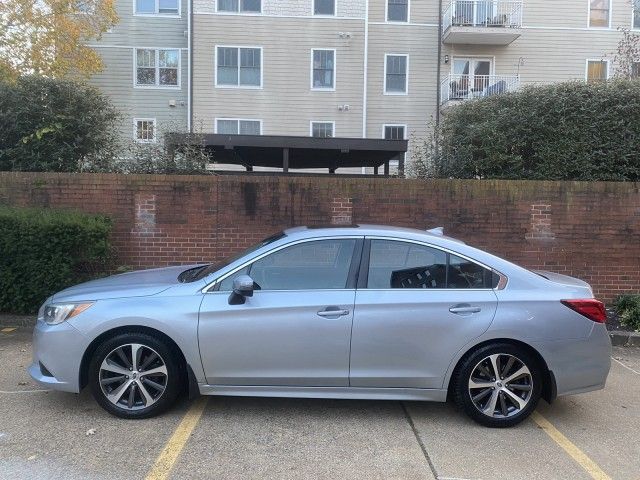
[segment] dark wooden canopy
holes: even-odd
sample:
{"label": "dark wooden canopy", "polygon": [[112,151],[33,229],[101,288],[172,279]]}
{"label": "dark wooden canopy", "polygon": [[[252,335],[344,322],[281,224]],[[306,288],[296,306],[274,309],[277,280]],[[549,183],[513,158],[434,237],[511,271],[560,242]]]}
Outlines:
{"label": "dark wooden canopy", "polygon": [[383,166],[387,175],[390,160],[401,157],[407,150],[408,144],[407,140],[394,140],[351,138],[326,138],[283,136],[245,135],[227,135],[215,134],[197,135],[172,133],[167,135],[165,140],[170,152],[174,152],[187,145],[201,145],[211,153],[216,163],[241,165],[251,172],[255,166],[264,167],[282,168],[285,173],[290,169],[314,169],[327,168],[331,174],[338,168],[355,167],[373,167],[377,173],[378,167]]}

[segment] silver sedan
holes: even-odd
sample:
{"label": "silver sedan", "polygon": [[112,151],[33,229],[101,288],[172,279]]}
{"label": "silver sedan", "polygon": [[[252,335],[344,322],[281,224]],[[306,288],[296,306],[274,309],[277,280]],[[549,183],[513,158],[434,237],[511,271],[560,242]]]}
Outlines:
{"label": "silver sedan", "polygon": [[173,267],[126,273],[81,284],[52,295],[41,307],[34,333],[34,363],[28,368],[33,379],[48,388],[77,393],[88,385],[99,404],[114,415],[127,418],[151,417],[169,408],[184,389],[191,394],[250,396],[446,401],[449,397],[474,420],[489,427],[504,427],[518,424],[533,411],[541,397],[550,402],[557,396],[603,389],[610,367],[610,342],[606,330],[604,305],[593,297],[592,289],[583,281],[556,273],[530,271],[446,236],[438,228],[430,231],[362,225],[336,228],[293,228],[271,237],[220,264]]}

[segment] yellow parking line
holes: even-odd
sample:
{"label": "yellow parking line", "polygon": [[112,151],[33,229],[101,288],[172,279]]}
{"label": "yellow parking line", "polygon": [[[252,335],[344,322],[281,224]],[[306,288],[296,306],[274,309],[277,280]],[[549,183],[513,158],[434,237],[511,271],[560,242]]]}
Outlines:
{"label": "yellow parking line", "polygon": [[592,460],[574,444],[551,424],[546,418],[536,411],[534,411],[531,418],[541,428],[561,447],[565,450],[567,454],[583,468],[587,471],[592,478],[596,480],[611,480],[611,478]]}
{"label": "yellow parking line", "polygon": [[0,332],[5,333],[9,333],[14,331],[18,328],[14,327],[6,327],[1,329]]}
{"label": "yellow parking line", "polygon": [[200,419],[203,413],[209,398],[205,396],[197,400],[189,409],[172,435],[167,442],[164,448],[156,460],[154,465],[145,478],[145,480],[164,480],[168,478],[174,465],[187,442],[190,436]]}

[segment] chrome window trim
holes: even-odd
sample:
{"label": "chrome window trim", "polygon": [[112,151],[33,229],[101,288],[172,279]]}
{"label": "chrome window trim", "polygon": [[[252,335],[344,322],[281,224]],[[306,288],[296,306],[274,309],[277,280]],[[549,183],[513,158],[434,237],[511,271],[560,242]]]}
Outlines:
{"label": "chrome window trim", "polygon": [[[423,241],[396,237],[389,237],[376,235],[374,236],[365,236],[365,240],[384,240],[397,241],[415,244],[431,248],[457,256],[483,268],[499,275],[500,279],[498,287],[494,288],[468,289],[460,288],[428,289],[430,291],[458,291],[462,292],[467,291],[489,291],[504,290],[508,283],[508,277],[494,268],[487,265],[468,256],[455,251],[448,248]],[[395,288],[381,289],[373,289],[363,288],[358,290],[377,291],[398,291],[400,290],[415,291],[415,289],[399,289]]]}
{"label": "chrome window trim", "polygon": [[[239,266],[217,278],[202,289],[201,292],[205,294],[212,293],[218,293],[218,291],[210,291],[213,289],[220,283],[230,276],[241,270],[252,263],[281,250],[285,248],[299,244],[322,240],[347,240],[351,239],[360,240],[364,239],[364,235],[351,235],[343,236],[338,235],[334,236],[305,238],[293,241],[279,246],[252,258]],[[348,289],[332,289],[278,290],[262,290],[260,291],[279,292],[322,291],[344,291],[357,290],[355,289]]]}

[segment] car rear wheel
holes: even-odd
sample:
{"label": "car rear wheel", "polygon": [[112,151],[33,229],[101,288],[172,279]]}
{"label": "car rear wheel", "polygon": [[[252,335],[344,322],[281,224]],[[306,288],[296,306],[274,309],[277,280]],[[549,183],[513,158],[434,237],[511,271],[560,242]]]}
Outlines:
{"label": "car rear wheel", "polygon": [[542,379],[541,370],[536,358],[526,350],[510,344],[494,344],[480,348],[463,359],[454,377],[453,396],[457,406],[478,423],[490,427],[508,427],[516,425],[526,419],[536,407],[542,393]]}
{"label": "car rear wheel", "polygon": [[162,340],[144,333],[128,333],[119,335],[107,340],[98,347],[93,356],[90,364],[89,381],[92,393],[97,402],[107,411],[121,418],[147,418],[160,414],[174,404],[181,390],[181,370],[179,361],[171,350]]}

